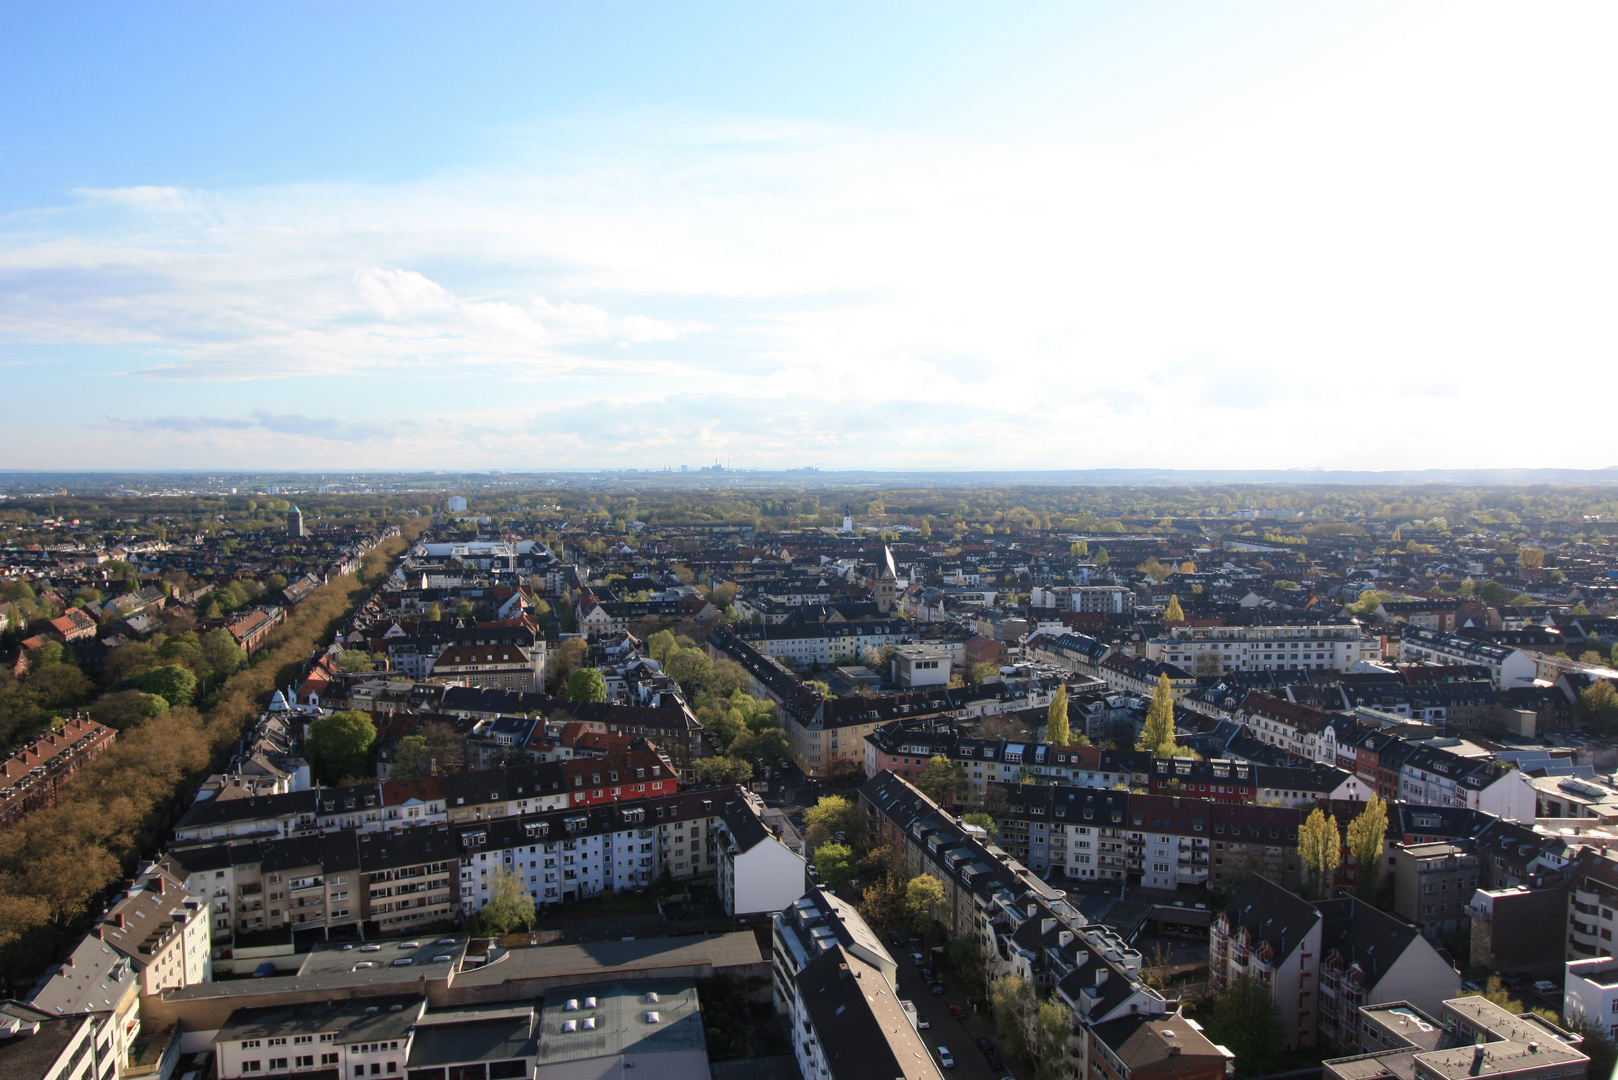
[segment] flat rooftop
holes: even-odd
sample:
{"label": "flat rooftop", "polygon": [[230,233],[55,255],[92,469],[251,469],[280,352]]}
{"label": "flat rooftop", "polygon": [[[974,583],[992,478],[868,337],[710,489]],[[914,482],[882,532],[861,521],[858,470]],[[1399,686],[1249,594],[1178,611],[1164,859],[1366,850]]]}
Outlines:
{"label": "flat rooftop", "polygon": [[609,1056],[693,1050],[705,1052],[706,1042],[695,984],[693,980],[652,980],[629,983],[602,983],[563,988],[547,995],[540,1019],[539,1065],[545,1065]]}
{"label": "flat rooftop", "polygon": [[578,978],[581,982],[616,977],[638,977],[640,973],[660,969],[706,965],[715,969],[761,964],[765,961],[753,932],[739,931],[716,935],[544,946],[513,949],[497,963],[459,973],[452,981],[456,987],[489,985],[528,979]]}

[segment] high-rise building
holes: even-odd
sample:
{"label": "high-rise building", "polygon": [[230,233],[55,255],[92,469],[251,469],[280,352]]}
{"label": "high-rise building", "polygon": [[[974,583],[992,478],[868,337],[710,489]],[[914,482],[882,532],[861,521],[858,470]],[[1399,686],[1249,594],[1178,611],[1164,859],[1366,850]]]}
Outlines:
{"label": "high-rise building", "polygon": [[301,538],[307,536],[302,514],[298,507],[294,506],[287,513],[287,530],[290,537]]}

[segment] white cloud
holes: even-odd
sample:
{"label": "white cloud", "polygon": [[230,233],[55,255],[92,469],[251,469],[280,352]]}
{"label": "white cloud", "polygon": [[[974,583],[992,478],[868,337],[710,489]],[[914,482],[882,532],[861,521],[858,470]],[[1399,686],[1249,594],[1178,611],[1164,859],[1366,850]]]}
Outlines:
{"label": "white cloud", "polygon": [[[884,454],[961,465],[1436,465],[1585,463],[1600,445],[1477,446],[1471,432],[1541,370],[1582,371],[1593,392],[1610,389],[1613,200],[1616,80],[1604,53],[1613,11],[1589,7],[1533,15],[1472,5],[1428,8],[1388,40],[1257,80],[1263,91],[1211,99],[1124,138],[1027,142],[888,136],[821,126],[679,116],[580,119],[513,136],[508,159],[479,170],[399,185],[307,185],[202,193],[155,187],[83,192],[81,205],[11,218],[0,238],[0,331],[24,340],[128,346],[131,372],[171,381],[230,381],[395,372],[478,373],[494,403],[539,381],[563,444],[604,463],[682,443],[794,463],[801,448],[851,466]],[[488,424],[479,445],[555,453],[511,425]],[[638,401],[655,420],[601,440],[601,416]]]}

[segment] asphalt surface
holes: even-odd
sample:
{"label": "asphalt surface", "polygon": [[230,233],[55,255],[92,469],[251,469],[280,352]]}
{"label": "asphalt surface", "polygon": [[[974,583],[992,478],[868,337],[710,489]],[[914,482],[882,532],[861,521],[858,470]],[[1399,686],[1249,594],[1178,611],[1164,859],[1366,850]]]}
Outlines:
{"label": "asphalt surface", "polygon": [[[1020,1074],[1016,1067],[1004,1062],[1004,1056],[991,1022],[985,1017],[969,1015],[966,1021],[957,1021],[950,1013],[948,1006],[952,1004],[967,1007],[967,994],[953,977],[939,974],[947,990],[942,996],[935,995],[928,989],[917,965],[911,960],[909,947],[898,948],[889,946],[895,955],[900,996],[914,1002],[919,1012],[926,1015],[931,1027],[918,1033],[938,1064],[937,1048],[941,1045],[949,1049],[956,1063],[952,1069],[942,1070],[953,1080],[1000,1080],[1005,1077],[1019,1078]],[[977,1038],[986,1036],[994,1040],[996,1053],[1003,1063],[1001,1069],[991,1070],[983,1053],[976,1044]]]}

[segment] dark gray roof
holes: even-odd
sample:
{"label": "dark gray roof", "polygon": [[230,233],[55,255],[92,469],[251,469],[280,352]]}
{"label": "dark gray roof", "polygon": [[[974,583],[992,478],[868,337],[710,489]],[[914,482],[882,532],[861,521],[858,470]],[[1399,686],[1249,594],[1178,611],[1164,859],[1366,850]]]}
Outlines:
{"label": "dark gray roof", "polygon": [[773,837],[751,805],[744,800],[738,800],[726,807],[724,821],[735,843],[742,852],[749,851],[762,842]]}
{"label": "dark gray roof", "polygon": [[212,1040],[216,1044],[252,1039],[308,1034],[336,1033],[335,1043],[341,1044],[407,1037],[425,1007],[425,997],[418,995],[365,997],[350,1001],[318,1003],[309,1002],[234,1010]]}

